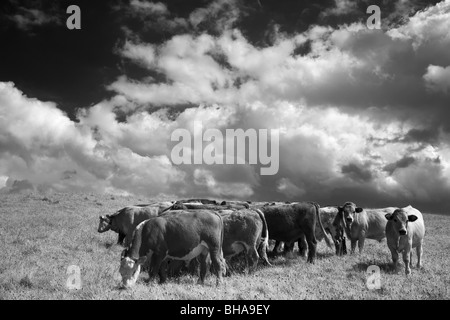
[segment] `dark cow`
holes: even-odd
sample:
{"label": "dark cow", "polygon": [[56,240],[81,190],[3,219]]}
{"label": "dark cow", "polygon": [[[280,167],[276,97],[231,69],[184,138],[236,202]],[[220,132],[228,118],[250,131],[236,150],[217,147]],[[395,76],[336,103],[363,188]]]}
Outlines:
{"label": "dark cow", "polygon": [[140,205],[128,206],[119,210],[115,213],[111,215],[106,215],[98,217],[100,220],[98,228],[98,232],[101,233],[111,230],[118,233],[118,244],[123,244],[124,240],[125,240],[124,246],[128,246],[131,241],[132,233],[137,225],[141,222],[152,217],[156,216],[172,205],[172,202],[160,202],[147,205]]}
{"label": "dark cow", "polygon": [[223,249],[224,257],[228,259],[238,254],[243,251],[246,253],[248,268],[250,272],[254,270],[260,257],[262,258],[265,264],[270,265],[267,256],[269,233],[266,221],[263,212],[257,209],[248,209],[245,203],[239,204],[226,202],[228,204],[219,206],[184,203],[183,204],[177,203],[172,206],[170,210],[193,210],[204,209],[217,211],[222,216],[224,223],[224,234]]}
{"label": "dark cow", "polygon": [[[289,251],[292,251],[295,242],[304,238],[308,246],[308,256],[307,261],[313,264],[315,259],[317,242],[315,233],[316,219],[317,219],[327,244],[331,249],[331,243],[327,236],[322,224],[319,213],[319,204],[312,202],[298,202],[290,204],[262,206],[260,210],[264,213],[268,226],[270,238],[278,241],[282,241],[288,244]],[[299,247],[300,255],[307,248]]]}
{"label": "dark cow", "polygon": [[167,259],[190,261],[200,255],[200,272],[199,283],[204,283],[207,270],[207,258],[209,254],[213,266],[216,271],[218,285],[221,281],[225,268],[222,251],[223,233],[223,219],[218,213],[208,210],[193,210],[185,211],[181,210],[173,212],[167,212],[157,217],[149,219],[139,224],[134,233],[131,246],[122,252],[120,271],[122,278],[122,284],[127,288],[134,285],[140,272],[141,265],[148,259],[151,263],[151,276],[155,276],[159,271],[160,283],[166,282],[167,274]]}
{"label": "dark cow", "polygon": [[271,265],[268,260],[267,253],[269,234],[267,224],[263,212],[257,209],[241,209],[239,210],[224,210],[220,211],[224,222],[224,236],[223,249],[224,257],[228,259],[244,251],[246,254],[248,268],[250,272],[254,271],[260,256],[266,265]]}

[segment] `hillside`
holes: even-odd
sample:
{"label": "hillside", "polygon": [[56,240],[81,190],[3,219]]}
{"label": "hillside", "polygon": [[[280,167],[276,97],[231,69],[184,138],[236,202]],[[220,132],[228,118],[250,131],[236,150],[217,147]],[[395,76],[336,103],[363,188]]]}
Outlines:
{"label": "hillside", "polygon": [[[318,259],[314,265],[307,264],[303,258],[286,259],[282,257],[272,258],[272,267],[259,266],[256,272],[250,275],[236,273],[224,279],[223,285],[217,289],[214,278],[209,277],[204,286],[196,285],[197,278],[188,275],[169,279],[165,285],[159,285],[154,282],[146,283],[147,275],[142,273],[135,288],[127,291],[117,289],[120,278],[118,271],[120,254],[123,248],[116,245],[117,235],[111,231],[103,234],[97,233],[98,215],[110,213],[126,205],[149,202],[153,199],[120,196],[85,194],[65,194],[59,193],[45,196],[33,192],[32,194],[0,195],[0,299],[233,299],[446,299],[450,298],[450,275],[447,268],[450,263],[450,216],[423,213],[427,231],[424,246],[424,267],[421,271],[413,267],[411,276],[405,277],[402,266],[397,273],[390,269],[390,254],[385,242],[366,241],[365,254],[339,257],[323,243],[318,244]],[[373,264],[381,268],[381,290],[368,290],[365,284],[367,267]],[[68,278],[67,269],[71,264],[81,267],[82,290],[70,290],[65,286]],[[415,265],[416,257],[414,252],[413,259]]]}

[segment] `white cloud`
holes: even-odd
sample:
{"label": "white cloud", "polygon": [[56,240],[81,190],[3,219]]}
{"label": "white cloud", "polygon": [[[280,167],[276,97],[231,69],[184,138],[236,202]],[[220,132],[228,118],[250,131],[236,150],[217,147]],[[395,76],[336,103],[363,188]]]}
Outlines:
{"label": "white cloud", "polygon": [[335,7],[326,9],[326,10],[321,13],[322,16],[337,16],[349,14],[353,12],[357,9],[356,3],[355,1],[347,0],[334,0],[335,4]]}
{"label": "white cloud", "polygon": [[441,91],[445,93],[448,93],[450,89],[450,66],[444,67],[429,65],[426,74],[422,77],[424,78],[426,87],[431,91]]}
{"label": "white cloud", "polygon": [[152,2],[144,0],[132,0],[130,3],[131,7],[138,13],[146,14],[165,15],[169,14],[168,8],[167,7],[164,3],[158,2]]}

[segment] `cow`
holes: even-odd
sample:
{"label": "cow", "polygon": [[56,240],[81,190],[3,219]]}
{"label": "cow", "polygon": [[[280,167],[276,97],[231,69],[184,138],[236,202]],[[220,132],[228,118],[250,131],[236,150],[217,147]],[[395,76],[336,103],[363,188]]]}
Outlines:
{"label": "cow", "polygon": [[[335,224],[335,220],[339,210],[337,206],[319,207],[319,213],[321,222],[326,233],[330,235],[335,245],[336,255],[341,255],[346,254],[346,248],[345,237],[340,226]],[[274,248],[274,252],[279,252],[284,244],[284,251],[287,252],[292,251],[295,243],[285,244],[279,241],[277,241]],[[320,224],[317,223],[315,229],[315,233],[317,241],[321,241],[325,238],[325,234],[321,230]],[[306,241],[304,237],[301,237],[298,242],[299,250],[302,250],[301,255],[304,255],[305,248],[307,247]],[[273,204],[266,204],[269,205],[275,205]]]}
{"label": "cow", "polygon": [[[267,223],[271,239],[278,241],[282,241],[288,244],[289,251],[292,251],[294,242],[304,238],[308,246],[308,253],[307,262],[314,263],[316,252],[316,248],[317,242],[315,233],[316,219],[317,219],[324,235],[327,244],[331,249],[331,243],[327,236],[322,224],[319,213],[320,206],[316,203],[312,202],[297,202],[289,204],[261,206],[259,209],[264,213]],[[307,248],[299,247],[300,255]]]}
{"label": "cow", "polygon": [[388,247],[391,252],[394,267],[396,270],[398,263],[398,253],[402,252],[405,266],[405,274],[408,275],[411,273],[412,261],[412,249],[416,248],[417,258],[417,268],[420,268],[422,263],[422,246],[425,233],[425,227],[423,217],[420,211],[410,205],[406,207],[397,209],[392,213],[385,214],[385,218],[387,219],[386,230],[387,243]]}
{"label": "cow", "polygon": [[397,208],[393,207],[389,207],[377,209],[365,209],[358,207],[352,202],[346,202],[343,206],[339,207],[339,218],[351,243],[351,253],[354,253],[357,243],[358,245],[360,255],[363,251],[365,240],[368,239],[376,240],[380,242],[386,237],[385,229],[387,221],[386,221],[385,216],[387,213],[391,213]]}
{"label": "cow", "polygon": [[172,206],[171,210],[191,210],[200,209],[215,210],[222,216],[224,224],[224,230],[223,253],[227,260],[243,251],[245,252],[249,272],[252,272],[256,267],[260,256],[266,265],[271,265],[268,260],[267,253],[269,234],[266,220],[263,213],[257,209],[247,209],[247,203],[238,204],[226,202],[228,204],[219,206],[209,205],[204,205],[185,203],[181,204],[177,203]]}
{"label": "cow", "polygon": [[156,216],[172,205],[172,202],[158,202],[146,205],[136,205],[124,207],[111,215],[104,215],[99,217],[100,220],[98,228],[98,232],[101,233],[111,230],[118,233],[118,239],[117,244],[122,244],[126,247],[131,242],[132,233],[137,225],[141,222],[152,217]]}
{"label": "cow", "polygon": [[151,264],[151,276],[155,276],[158,272],[160,279],[160,283],[165,283],[167,276],[167,259],[190,261],[200,255],[200,276],[198,282],[203,285],[207,270],[206,260],[209,255],[217,277],[217,285],[221,283],[222,275],[225,271],[225,265],[223,257],[222,248],[224,229],[222,217],[216,212],[209,210],[179,210],[167,212],[159,216],[141,222],[134,231],[131,245],[123,251],[121,256],[120,273],[122,277],[122,284],[126,289],[134,285],[140,272],[141,266],[148,259]]}
{"label": "cow", "polygon": [[269,234],[267,223],[263,212],[257,209],[241,209],[239,210],[225,210],[219,211],[222,216],[224,223],[224,230],[223,253],[225,258],[229,259],[243,251],[245,252],[249,272],[255,271],[260,256],[266,265],[271,265],[267,257],[267,253]]}
{"label": "cow", "polygon": [[[336,255],[340,256],[341,255],[347,254],[346,243],[344,231],[340,225],[338,216],[339,210],[338,206],[326,206],[319,209],[320,216],[323,226],[325,230],[331,237],[335,245]],[[318,224],[316,224],[316,237],[318,241],[322,241],[325,235],[323,233]]]}

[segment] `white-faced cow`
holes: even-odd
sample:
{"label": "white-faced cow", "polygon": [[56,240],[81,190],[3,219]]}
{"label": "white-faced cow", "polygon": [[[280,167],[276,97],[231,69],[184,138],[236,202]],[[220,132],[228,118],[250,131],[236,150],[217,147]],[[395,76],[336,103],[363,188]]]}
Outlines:
{"label": "white-faced cow", "polygon": [[128,206],[119,210],[115,213],[111,215],[106,215],[98,217],[100,220],[98,228],[98,232],[101,233],[111,230],[118,233],[118,244],[124,244],[125,247],[130,243],[133,231],[139,223],[145,220],[156,216],[172,205],[172,202],[158,202],[152,204]]}
{"label": "white-faced cow", "polygon": [[[319,209],[320,216],[323,226],[325,230],[331,237],[335,245],[336,255],[340,256],[341,255],[347,254],[346,241],[344,231],[340,225],[338,216],[339,210],[338,206],[326,206]],[[316,237],[318,241],[322,241],[325,236],[322,231],[319,225],[316,223]]]}
{"label": "white-faced cow", "polygon": [[[313,264],[315,259],[317,242],[315,233],[316,223],[317,219],[325,238],[326,243],[331,249],[331,242],[327,236],[322,224],[319,213],[319,204],[312,202],[296,202],[291,204],[261,206],[259,209],[264,213],[267,223],[271,240],[272,239],[285,242],[288,246],[289,250],[293,250],[293,244],[300,239],[299,244],[306,242],[308,247],[308,256],[307,261]],[[307,249],[299,246],[299,253],[302,254]]]}
{"label": "white-faced cow", "polygon": [[387,221],[385,217],[386,213],[391,213],[397,208],[393,207],[389,207],[377,209],[365,209],[358,207],[352,202],[347,202],[341,207],[339,207],[339,217],[347,235],[351,242],[351,253],[354,253],[357,243],[358,245],[360,255],[364,247],[365,239],[373,239],[381,242],[386,236],[385,230]]}
{"label": "white-faced cow", "polygon": [[410,206],[403,208],[397,209],[391,214],[386,214],[385,217],[387,220],[386,228],[387,244],[391,252],[394,267],[397,268],[398,262],[398,253],[402,253],[405,266],[405,271],[406,275],[411,274],[412,258],[412,249],[416,247],[417,259],[417,268],[421,268],[422,258],[422,246],[425,233],[425,227],[423,217],[420,211]]}
{"label": "white-faced cow", "polygon": [[223,219],[218,213],[208,210],[178,210],[167,212],[159,216],[147,220],[138,225],[133,235],[131,246],[122,252],[120,271],[123,286],[127,288],[135,284],[141,269],[141,265],[148,259],[151,263],[151,278],[159,272],[160,283],[166,282],[167,274],[167,263],[168,259],[188,261],[200,256],[200,274],[199,283],[204,283],[207,270],[207,259],[209,255],[217,277],[217,284],[221,283],[222,275],[225,271],[222,249],[223,235]]}

